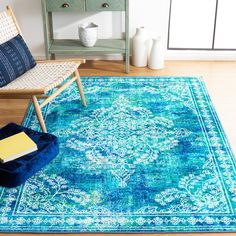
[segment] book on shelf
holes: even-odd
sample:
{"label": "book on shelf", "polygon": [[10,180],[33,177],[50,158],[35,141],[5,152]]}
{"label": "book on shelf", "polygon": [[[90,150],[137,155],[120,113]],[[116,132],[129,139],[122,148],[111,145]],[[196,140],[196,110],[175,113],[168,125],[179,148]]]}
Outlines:
{"label": "book on shelf", "polygon": [[28,154],[38,150],[36,149],[38,149],[36,144],[28,135],[23,132],[20,132],[20,133],[13,135],[4,139],[0,140],[0,161],[1,163],[5,163],[11,161]]}

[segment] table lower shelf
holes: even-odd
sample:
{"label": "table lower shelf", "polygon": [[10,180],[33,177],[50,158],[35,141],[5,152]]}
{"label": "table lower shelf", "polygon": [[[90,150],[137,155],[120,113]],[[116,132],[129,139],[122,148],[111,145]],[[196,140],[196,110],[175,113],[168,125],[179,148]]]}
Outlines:
{"label": "table lower shelf", "polygon": [[82,55],[94,55],[109,54],[118,53],[125,54],[126,50],[125,49],[125,40],[119,39],[99,39],[94,47],[84,47],[79,40],[67,39],[57,39],[52,41],[50,46],[49,49],[49,53],[52,54],[60,54],[77,55],[75,54]]}

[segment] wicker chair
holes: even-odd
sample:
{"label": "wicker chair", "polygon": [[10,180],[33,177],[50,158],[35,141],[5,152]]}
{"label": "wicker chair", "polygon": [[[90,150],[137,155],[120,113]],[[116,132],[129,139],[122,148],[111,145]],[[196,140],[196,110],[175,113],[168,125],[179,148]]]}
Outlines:
{"label": "wicker chair", "polygon": [[[71,59],[69,60],[41,61],[38,61],[36,66],[27,72],[5,86],[0,88],[0,98],[20,99],[24,99],[31,98],[33,102],[36,114],[42,130],[43,132],[47,132],[46,126],[42,114],[41,109],[64,90],[68,87],[75,81],[76,81],[83,105],[86,106],[86,101],[84,96],[83,89],[78,71],[79,64],[85,63],[85,59]],[[10,6],[7,6],[7,11],[0,13],[0,44],[1,44],[11,39],[19,34],[23,37],[20,29],[13,12]],[[48,91],[54,89],[52,94],[48,96],[46,95]],[[38,99],[44,99],[40,104]],[[70,77],[71,75],[71,79],[67,80]]]}

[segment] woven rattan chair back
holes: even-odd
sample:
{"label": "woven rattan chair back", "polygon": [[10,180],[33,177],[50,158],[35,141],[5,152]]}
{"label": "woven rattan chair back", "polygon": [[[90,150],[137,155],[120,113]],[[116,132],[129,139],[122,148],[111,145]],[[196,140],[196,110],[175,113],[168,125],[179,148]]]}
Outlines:
{"label": "woven rattan chair back", "polygon": [[19,34],[16,26],[12,17],[5,12],[1,12],[0,15],[0,44],[4,43],[13,38],[17,35]]}

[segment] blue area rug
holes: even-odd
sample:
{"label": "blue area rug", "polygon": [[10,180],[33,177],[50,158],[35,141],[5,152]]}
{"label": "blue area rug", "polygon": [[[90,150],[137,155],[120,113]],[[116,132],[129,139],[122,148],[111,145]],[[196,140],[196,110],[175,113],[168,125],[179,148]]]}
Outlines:
{"label": "blue area rug", "polygon": [[[13,189],[0,188],[0,232],[189,232],[236,231],[236,187],[235,160],[232,154],[221,126],[203,83],[197,78],[137,78],[132,77],[122,78],[97,77],[95,78],[82,78],[88,105],[86,108],[82,107],[76,86],[71,87],[44,109],[44,114],[49,132],[59,137],[60,143],[60,154],[45,168],[21,186]],[[39,126],[31,106],[24,121],[24,125],[37,130]]]}

